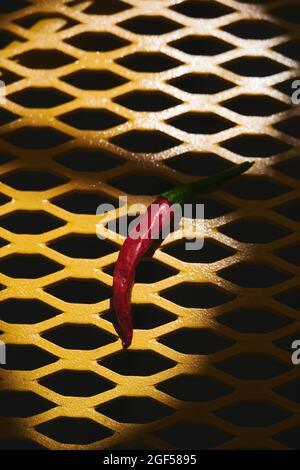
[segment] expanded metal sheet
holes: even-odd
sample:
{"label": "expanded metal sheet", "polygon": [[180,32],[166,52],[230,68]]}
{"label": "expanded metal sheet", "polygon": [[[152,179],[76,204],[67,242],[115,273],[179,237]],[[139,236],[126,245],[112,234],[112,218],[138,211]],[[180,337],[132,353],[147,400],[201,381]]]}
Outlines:
{"label": "expanded metal sheet", "polygon": [[[6,83],[6,98],[0,110],[15,114],[0,126],[1,153],[9,156],[1,166],[1,194],[7,197],[0,208],[3,224],[0,235],[4,242],[1,251],[1,299],[5,307],[11,299],[37,299],[55,309],[48,319],[31,323],[11,320],[7,314],[0,320],[1,340],[8,345],[35,346],[52,355],[35,368],[20,370],[18,363],[24,352],[8,352],[7,366],[0,369],[2,392],[32,392],[51,404],[29,416],[17,410],[1,420],[0,435],[2,439],[29,440],[49,449],[104,449],[120,446],[131,448],[177,448],[184,447],[199,448],[229,449],[252,448],[280,449],[298,447],[300,420],[295,388],[290,399],[278,391],[278,387],[299,379],[299,367],[292,365],[290,345],[283,347],[279,339],[299,339],[299,260],[280,257],[276,251],[299,243],[299,217],[295,208],[290,217],[277,208],[299,200],[299,170],[286,173],[278,163],[299,160],[299,135],[290,124],[283,132],[276,126],[292,116],[299,125],[299,106],[291,105],[291,97],[279,90],[276,85],[299,77],[299,62],[275,49],[283,44],[300,39],[296,13],[287,17],[276,13],[283,2],[269,1],[264,4],[223,0],[213,6],[221,8],[220,15],[213,10],[212,17],[191,16],[187,3],[177,0],[127,0],[119,3],[120,11],[104,14],[88,12],[101,7],[101,1],[31,0],[14,11],[2,0],[1,30],[12,33],[13,39],[1,51],[0,66],[4,82],[9,73],[18,75]],[[231,251],[210,263],[183,261],[163,251],[183,235],[177,234],[168,237],[154,255],[155,260],[172,271],[156,282],[137,283],[133,291],[133,302],[164,310],[168,317],[153,328],[135,330],[131,353],[122,351],[112,323],[105,316],[110,306],[107,290],[112,284],[112,276],[105,269],[116,261],[123,238],[111,231],[101,230],[116,246],[113,251],[93,259],[65,255],[50,246],[51,242],[71,234],[94,235],[101,218],[93,213],[80,213],[74,201],[72,211],[58,205],[66,194],[79,191],[99,195],[99,205],[105,196],[113,199],[119,197],[118,178],[134,174],[138,180],[152,173],[173,184],[195,179],[167,165],[173,156],[199,151],[193,158],[202,158],[202,153],[214,154],[227,162],[238,163],[248,159],[256,162],[250,173],[273,185],[272,196],[243,199],[243,195],[226,187],[210,195],[225,208],[216,217],[205,220],[204,236]],[[76,388],[64,393],[50,389],[45,378],[60,371],[87,371],[109,381],[106,389],[86,396],[79,396]],[[102,172],[77,170],[60,161],[59,156],[80,148],[98,150],[100,158],[107,158],[101,151],[113,152],[125,163]],[[227,223],[256,219],[280,228],[282,234],[264,244],[238,241],[221,231]],[[228,312],[252,310],[267,311],[285,320],[276,328],[259,333],[243,332],[221,321]],[[93,326],[106,333],[91,349],[75,349],[46,338],[48,333],[69,324]],[[116,102],[116,98],[136,90],[155,90],[179,100],[174,106],[155,112],[131,110]],[[117,137],[134,130],[156,131],[174,139],[166,150],[144,153],[123,149]],[[267,157],[246,156],[222,146],[225,141],[250,134],[272,137],[284,145]],[[211,399],[185,399],[184,389],[174,386],[174,396],[159,388],[162,383],[181,374],[214,379]],[[267,116],[243,115],[225,106],[224,101],[247,94],[254,94],[272,98],[283,107]],[[7,256],[39,254],[56,263],[50,273],[33,279],[13,275]],[[26,220],[24,230],[5,226],[8,214],[21,214],[42,211],[62,221],[56,229],[28,234]],[[193,73],[212,74],[229,82],[227,89],[213,93],[194,93],[180,89],[172,80]],[[252,378],[241,372],[239,376],[218,366],[231,357],[244,354],[268,357],[271,365],[265,368],[265,376]],[[106,90],[83,89],[63,79],[81,70],[105,70],[124,80]],[[68,101],[53,107],[41,108],[18,104],[15,93],[42,87],[53,88],[69,96]],[[51,286],[70,279],[99,280],[99,296],[90,303],[76,302],[85,287],[68,289],[69,302],[51,294]],[[160,72],[135,71],[119,61],[137,53],[161,53],[177,62]],[[6,176],[25,169],[51,172],[63,179],[49,188],[31,191]],[[267,282],[268,271],[253,286],[249,280],[235,283],[222,275],[224,268],[256,264],[272,267],[278,276]],[[175,29],[164,34],[148,35],[134,33],[119,24],[142,15],[160,16]],[[115,123],[105,130],[96,114],[94,130],[87,130],[82,118],[77,128],[63,121],[63,115],[81,109],[103,109],[114,114]],[[243,38],[226,31],[227,27],[242,20],[266,21],[281,29],[266,39]],[[135,417],[130,423],[121,417],[134,403],[108,411],[98,407],[120,397],[141,397],[154,399],[143,403],[151,415],[142,423]],[[258,77],[253,73],[234,72],[223,66],[226,62],[246,57],[270,59],[279,69]],[[182,330],[199,332],[199,352],[201,348],[201,331],[208,332],[212,348],[208,353],[191,353],[184,336],[171,346],[163,343],[165,337]],[[174,118],[190,112],[215,114],[211,131],[200,134],[187,123],[180,130]],[[107,51],[88,50],[94,41],[79,39],[77,45],[71,44],[78,35],[88,32],[109,33],[124,41]],[[38,68],[39,59],[25,55],[30,51],[50,49],[64,53],[67,64],[50,68],[52,57],[47,68]],[[164,297],[165,291],[178,290],[183,282],[200,288],[192,309],[186,295],[182,305]],[[184,52],[179,40],[188,36],[215,39],[211,50],[196,55],[190,44]],[[200,287],[207,284],[215,290],[216,299],[223,292],[225,302],[210,308],[203,307]],[[250,400],[256,417],[258,403],[264,402],[261,422],[245,418],[252,408],[238,408],[225,414],[222,410]],[[44,148],[38,137],[39,126],[55,129],[52,148]],[[129,196],[129,203],[150,202],[152,197],[138,194]],[[31,316],[30,307],[20,303],[18,315]],[[293,301],[280,301],[282,292],[293,292]],[[37,12],[41,16],[28,25],[24,20]],[[18,262],[16,271],[32,262],[25,258]],[[36,131],[26,137],[18,131],[34,127]],[[299,2],[284,2],[294,8],[299,10]],[[240,148],[247,154],[252,150],[246,145]],[[140,367],[137,376],[127,373]],[[11,366],[10,357],[16,358],[16,367]],[[116,370],[115,358],[123,360]],[[271,372],[273,362],[281,366]],[[121,208],[118,215],[124,215],[127,208]],[[138,365],[144,359],[145,371]],[[155,364],[150,355],[158,354]],[[222,52],[214,54],[214,46]],[[227,391],[215,392],[224,386]]]}

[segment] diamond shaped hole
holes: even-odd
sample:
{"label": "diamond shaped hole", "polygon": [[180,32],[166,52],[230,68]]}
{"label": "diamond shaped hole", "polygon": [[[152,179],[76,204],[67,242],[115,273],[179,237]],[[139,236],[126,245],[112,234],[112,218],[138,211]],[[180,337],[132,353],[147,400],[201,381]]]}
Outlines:
{"label": "diamond shaped hole", "polygon": [[105,109],[91,109],[79,108],[79,109],[69,112],[58,117],[59,120],[77,129],[84,130],[105,130],[119,125],[127,121],[120,116]]}
{"label": "diamond shaped hole", "polygon": [[37,323],[53,318],[61,312],[53,307],[39,300],[35,299],[14,299],[10,298],[2,302],[1,306],[0,319],[8,323],[15,324],[33,324]]}
{"label": "diamond shaped hole", "polygon": [[173,413],[173,409],[151,398],[141,397],[120,397],[107,402],[97,407],[96,411],[122,423],[146,423],[161,419]]}
{"label": "diamond shaped hole", "polygon": [[161,35],[166,34],[175,30],[182,28],[182,25],[172,20],[162,16],[154,15],[140,15],[129,19],[122,22],[117,25],[121,27],[137,34],[146,35]]}
{"label": "diamond shaped hole", "polygon": [[278,301],[288,306],[297,310],[299,310],[300,308],[300,288],[296,286],[296,288],[289,289],[273,296]]}
{"label": "diamond shaped hole", "polygon": [[73,63],[77,59],[56,49],[33,49],[22,53],[13,57],[12,59],[19,64],[28,68],[35,69],[53,69],[57,68]]}
{"label": "diamond shaped hole", "polygon": [[284,65],[274,61],[268,58],[262,57],[248,57],[244,57],[238,58],[222,64],[222,67],[238,75],[253,77],[262,77],[271,76],[287,70],[289,69]]}
{"label": "diamond shaped hole", "polygon": [[295,244],[283,247],[275,251],[275,255],[287,261],[292,264],[297,265],[295,266],[300,266],[300,243],[295,243]]}
{"label": "diamond shaped hole", "polygon": [[63,269],[63,266],[43,256],[39,255],[32,255],[14,254],[2,258],[0,261],[0,265],[2,273],[13,278],[29,278],[31,279],[46,276],[59,270]]}
{"label": "diamond shaped hole", "polygon": [[287,144],[272,137],[265,135],[254,135],[249,134],[235,137],[226,141],[223,141],[220,145],[225,148],[234,153],[248,157],[255,158],[267,158],[285,151],[289,150],[291,147]]}
{"label": "diamond shaped hole", "polygon": [[83,303],[90,304],[99,302],[105,300],[111,296],[111,291],[109,287],[99,282],[94,279],[82,279],[70,278],[51,285],[44,289],[48,293],[66,302],[77,303]]}
{"label": "diamond shaped hole", "polygon": [[[0,148],[0,164],[4,164],[14,160],[16,159],[16,157],[8,153],[3,151]],[[1,71],[0,73],[1,75]]]}
{"label": "diamond shaped hole", "polygon": [[21,418],[30,417],[47,411],[56,406],[55,404],[40,396],[32,392],[28,391],[0,391],[0,413],[2,417],[16,417]]}
{"label": "diamond shaped hole", "polygon": [[168,83],[186,92],[194,94],[213,94],[221,92],[231,88],[235,87],[235,84],[213,74],[197,73],[190,73],[175,78],[168,81]]}
{"label": "diamond shaped hole", "polygon": [[288,187],[275,181],[268,177],[264,176],[254,176],[242,175],[235,180],[228,183],[224,186],[224,190],[229,193],[233,195],[242,199],[251,200],[267,200],[276,197],[285,193],[289,191]]}
{"label": "diamond shaped hole", "polygon": [[272,15],[278,16],[280,18],[288,22],[296,24],[300,24],[300,5],[296,2],[291,4],[289,3],[286,5],[277,7],[277,8],[271,10]]}
{"label": "diamond shaped hole", "polygon": [[23,16],[14,20],[14,24],[15,23],[23,27],[23,28],[30,29],[34,26],[41,21],[53,19],[57,21],[59,19],[63,20],[64,25],[56,31],[61,31],[67,29],[71,27],[80,24],[70,17],[63,14],[57,12],[53,13],[47,12],[38,12],[32,14]]}
{"label": "diamond shaped hole", "polygon": [[236,330],[242,333],[255,334],[262,334],[271,332],[290,324],[291,320],[284,316],[271,311],[269,311],[262,307],[260,309],[255,307],[256,308],[243,308],[226,313],[217,318],[218,322]]}
{"label": "diamond shaped hole", "polygon": [[24,43],[25,41],[23,38],[8,30],[1,29],[0,32],[0,48],[3,49],[15,42]]}
{"label": "diamond shaped hole", "polygon": [[[18,81],[22,79],[23,77],[20,76],[13,72],[2,67],[0,67],[0,75],[1,79],[6,85],[10,85],[10,84]],[[1,9],[3,10],[2,6],[1,4]]]}
{"label": "diamond shaped hole", "polygon": [[[178,271],[168,266],[150,259],[151,260],[142,260],[137,267],[135,278],[135,283],[153,283],[158,282],[177,273]],[[108,269],[104,269],[104,271],[109,273],[109,274],[113,275],[114,265],[110,265]]]}
{"label": "diamond shaped hole", "polygon": [[6,348],[7,364],[1,366],[4,368],[10,370],[21,370],[28,371],[37,369],[53,363],[59,359],[57,357],[36,346],[28,345],[22,345],[6,344]]}
{"label": "diamond shaped hole", "polygon": [[55,158],[57,162],[67,167],[77,171],[86,172],[100,172],[110,170],[119,166],[120,166],[126,162],[116,155],[106,151],[105,149],[94,150],[87,148],[81,147],[83,148],[77,148]]}
{"label": "diamond shaped hole", "polygon": [[193,354],[208,355],[227,348],[233,345],[235,342],[222,336],[217,335],[212,331],[206,328],[198,329],[181,328],[176,331],[163,336],[159,340],[159,342],[181,353],[188,354]]}
{"label": "diamond shaped hole", "polygon": [[233,46],[229,44],[222,40],[215,38],[211,36],[202,36],[190,35],[171,42],[170,45],[175,48],[188,54],[195,55],[211,56],[218,55],[233,49]]}
{"label": "diamond shaped hole", "polygon": [[100,376],[93,372],[70,370],[62,370],[52,374],[51,374],[39,380],[39,383],[45,387],[58,393],[65,396],[73,396],[88,397],[96,395],[115,388],[116,385],[112,382]]}
{"label": "diamond shaped hole", "polygon": [[173,107],[181,103],[181,101],[165,93],[158,91],[142,91],[136,90],[117,97],[113,101],[132,110],[144,112],[156,112]]}
{"label": "diamond shaped hole", "polygon": [[64,39],[65,42],[82,50],[89,51],[93,51],[106,52],[121,48],[129,44],[129,41],[110,33],[106,32],[101,33],[99,32],[84,32],[77,35],[73,36],[69,39]]}
{"label": "diamond shaped hole", "polygon": [[293,60],[298,61],[300,60],[300,55],[299,51],[300,47],[300,41],[295,39],[294,39],[274,47],[274,50]]}
{"label": "diamond shaped hole", "polygon": [[61,77],[61,80],[80,89],[87,90],[96,90],[102,91],[120,86],[129,81],[124,78],[118,75],[107,70],[100,70],[84,69],[72,73],[68,75]]}
{"label": "diamond shaped hole", "polygon": [[55,88],[48,87],[38,88],[33,87],[29,87],[17,92],[8,95],[8,99],[22,106],[29,108],[50,108],[58,106],[66,103],[72,101],[74,97]]}
{"label": "diamond shaped hole", "polygon": [[102,347],[115,341],[116,339],[114,336],[104,331],[93,325],[75,324],[68,324],[66,323],[62,325],[46,331],[42,335],[43,338],[64,348],[76,350],[90,350]]}
{"label": "diamond shaped hole", "polygon": [[116,62],[121,65],[129,69],[137,72],[150,73],[155,73],[162,72],[167,70],[172,69],[182,64],[179,60],[170,57],[161,53],[146,53],[138,52],[133,54],[129,55],[117,60]]}
{"label": "diamond shaped hole", "polygon": [[16,211],[6,215],[1,218],[1,226],[10,231],[14,233],[23,234],[38,234],[50,231],[62,226],[65,225],[66,222],[51,215],[45,212],[41,211]]}
{"label": "diamond shaped hole", "polygon": [[[178,317],[172,313],[153,305],[134,304],[132,307],[132,313],[134,328],[139,329],[145,330],[155,328],[162,325],[166,324],[176,319]],[[101,317],[110,322],[116,325],[116,317],[114,311],[110,311],[101,315]]]}
{"label": "diamond shaped hole", "polygon": [[282,173],[292,178],[299,179],[300,179],[300,157],[296,155],[296,157],[286,160],[274,166],[274,168]]}
{"label": "diamond shaped hole", "polygon": [[291,78],[289,79],[279,83],[274,84],[273,87],[274,88],[278,90],[282,93],[286,95],[290,98],[293,90],[293,84],[295,80],[295,78]]}
{"label": "diamond shaped hole", "polygon": [[19,116],[3,108],[0,108],[0,126],[3,126],[12,122],[19,118]]}
{"label": "diamond shaped hole", "polygon": [[[300,337],[300,333],[299,329],[295,331],[294,330],[293,334],[286,336],[275,341],[274,342],[275,345],[281,349],[291,354],[292,354],[294,349],[296,351],[298,350],[299,346],[298,345],[298,341]],[[297,345],[297,349],[296,349],[294,344],[293,344],[296,340]],[[297,351],[297,358],[299,356]]]}
{"label": "diamond shaped hole", "polygon": [[[130,216],[126,215],[124,216],[113,220],[105,226],[110,230],[121,235],[126,236],[129,230],[130,224],[134,221],[135,221],[134,226],[137,222],[137,217],[135,216]],[[113,266],[110,266],[103,268],[106,272],[112,275],[112,272]]]}
{"label": "diamond shaped hole", "polygon": [[288,279],[292,276],[288,273],[276,270],[274,267],[258,263],[256,264],[248,262],[250,263],[241,263],[225,268],[218,272],[219,276],[239,286],[246,288],[266,288]]}
{"label": "diamond shaped hole", "polygon": [[168,120],[167,123],[172,125],[177,128],[183,131],[195,134],[212,134],[220,132],[235,126],[235,124],[230,121],[219,116],[213,113],[205,113],[190,112],[174,117]]}
{"label": "diamond shaped hole", "polygon": [[229,301],[235,297],[232,294],[209,283],[196,283],[192,284],[186,283],[182,283],[175,287],[161,293],[161,296],[172,302],[179,304],[187,308],[211,308]]}
{"label": "diamond shaped hole", "polygon": [[275,208],[275,211],[286,217],[295,221],[298,222],[300,221],[300,199],[296,199],[296,200],[291,201],[281,205]]}
{"label": "diamond shaped hole", "polygon": [[247,353],[233,356],[217,364],[216,367],[222,371],[239,379],[244,380],[266,380],[284,373],[291,369],[291,365],[278,360],[271,356],[265,354],[245,354]]}
{"label": "diamond shaped hole", "polygon": [[19,10],[28,6],[29,4],[29,3],[23,0],[10,0],[9,2],[5,2],[5,4],[1,5],[1,13],[9,13],[14,11]]}
{"label": "diamond shaped hole", "polygon": [[160,355],[154,352],[138,350],[125,350],[109,356],[99,362],[99,364],[117,373],[127,376],[149,376],[165,370],[175,366],[175,362]]}
{"label": "diamond shaped hole", "polygon": [[282,132],[288,135],[297,139],[300,139],[299,134],[300,118],[299,116],[296,116],[289,118],[274,125],[273,126],[273,127]]}
{"label": "diamond shaped hole", "polygon": [[67,256],[75,258],[99,258],[107,255],[116,251],[118,247],[108,240],[101,240],[95,235],[73,234],[68,234],[66,237],[60,238],[49,243],[48,246],[53,249]]}
{"label": "diamond shaped hole", "polygon": [[153,283],[158,282],[164,279],[173,275],[177,274],[178,271],[168,266],[158,262],[150,260],[143,260],[138,266],[136,272],[136,277],[135,279],[137,283]]}
{"label": "diamond shaped hole", "polygon": [[183,422],[174,424],[155,433],[158,436],[165,441],[169,443],[177,449],[194,449],[205,450],[215,446],[220,445],[232,439],[231,435],[225,431],[217,428],[205,423],[190,423]]}
{"label": "diamond shaped hole", "polygon": [[228,161],[214,154],[210,153],[190,152],[178,155],[165,161],[165,165],[183,173],[188,175],[195,176],[208,176],[225,170],[232,166],[231,162]]}
{"label": "diamond shaped hole", "polygon": [[112,15],[126,10],[132,8],[132,6],[122,1],[118,0],[109,0],[109,3],[108,1],[102,2],[104,1],[95,1],[90,4],[84,11],[86,14],[97,15]]}
{"label": "diamond shaped hole", "polygon": [[67,193],[52,200],[55,205],[64,209],[70,212],[81,214],[88,214],[95,215],[97,210],[98,206],[102,204],[111,204],[115,209],[116,205],[116,201],[106,196],[99,192],[95,192],[73,191],[74,192]]}
{"label": "diamond shaped hole", "polygon": [[3,205],[9,202],[10,200],[11,202],[11,199],[5,195],[4,195],[0,193],[0,205]]}
{"label": "diamond shaped hole", "polygon": [[123,192],[135,195],[143,194],[144,195],[154,195],[159,194],[171,188],[173,183],[155,174],[151,174],[133,175],[128,174],[125,176],[121,177],[110,180],[110,184]]}
{"label": "diamond shaped hole", "polygon": [[241,20],[225,26],[222,29],[238,37],[245,39],[261,40],[270,39],[285,33],[285,30],[284,30],[276,24],[270,22],[265,20]]}
{"label": "diamond shaped hole", "polygon": [[0,237],[0,248],[1,248],[9,244],[10,243],[6,240]]}
{"label": "diamond shaped hole", "polygon": [[2,181],[6,184],[16,189],[24,191],[41,191],[56,187],[65,183],[68,181],[67,179],[52,173],[46,171],[30,170],[17,170],[2,177]]}
{"label": "diamond shaped hole", "polygon": [[265,219],[250,219],[240,219],[231,223],[221,226],[219,229],[220,232],[236,240],[246,243],[270,243],[276,240],[287,236],[290,232],[289,230],[283,227],[274,224]]}
{"label": "diamond shaped hole", "polygon": [[68,444],[87,444],[110,437],[114,433],[111,430],[87,418],[79,418],[59,417],[38,425],[36,428],[37,431],[56,441]]}
{"label": "diamond shaped hole", "polygon": [[203,0],[200,2],[197,0],[187,0],[173,6],[172,5],[170,9],[174,10],[184,15],[195,18],[204,18],[208,19],[213,18],[217,18],[234,12],[234,10],[228,6],[215,1],[209,1]]}
{"label": "diamond shaped hole", "polygon": [[300,402],[300,379],[298,378],[297,378],[293,380],[274,388],[274,391],[278,394],[294,402],[299,404]]}
{"label": "diamond shaped hole", "polygon": [[161,152],[176,146],[180,144],[179,140],[161,132],[155,131],[138,131],[130,131],[112,138],[111,141],[112,143],[121,147],[131,152],[152,153]]}
{"label": "diamond shaped hole", "polygon": [[[0,291],[6,289],[7,286],[4,285],[0,283]],[[2,335],[3,331],[0,330]]]}
{"label": "diamond shaped hole", "polygon": [[163,251],[183,261],[190,263],[212,263],[219,260],[226,258],[232,255],[236,252],[228,247],[220,243],[213,240],[214,239],[205,238],[203,248],[199,250],[187,250],[185,244],[189,240],[183,239],[170,245],[163,249]]}
{"label": "diamond shaped hole", "polygon": [[244,427],[260,427],[269,426],[288,418],[292,413],[271,404],[265,401],[242,401],[228,405],[215,412],[217,416],[236,425]]}
{"label": "diamond shaped hole", "polygon": [[56,146],[61,145],[71,140],[71,137],[61,132],[50,127],[30,127],[27,126],[14,130],[4,135],[3,138],[10,143],[20,148],[37,150],[44,149],[48,149]]}
{"label": "diamond shaped hole", "polygon": [[210,401],[215,400],[230,393],[235,389],[207,375],[195,376],[197,375],[186,375],[182,374],[162,382],[155,386],[157,389],[177,399],[185,401]]}
{"label": "diamond shaped hole", "polygon": [[268,116],[282,112],[290,108],[288,105],[282,102],[268,96],[260,95],[240,95],[234,98],[224,101],[221,105],[229,109],[242,115],[255,116]]}
{"label": "diamond shaped hole", "polygon": [[281,443],[286,446],[290,449],[299,450],[300,448],[299,441],[300,431],[300,427],[298,426],[294,426],[290,428],[289,429],[279,433],[272,436],[272,439],[279,441]]}

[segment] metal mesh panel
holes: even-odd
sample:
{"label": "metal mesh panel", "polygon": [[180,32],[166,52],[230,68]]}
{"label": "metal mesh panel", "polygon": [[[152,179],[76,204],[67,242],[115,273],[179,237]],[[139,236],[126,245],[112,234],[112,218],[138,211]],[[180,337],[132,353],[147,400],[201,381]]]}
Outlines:
{"label": "metal mesh panel", "polygon": [[[299,336],[299,225],[299,107],[291,107],[291,81],[299,75],[299,2],[240,2],[233,0],[210,2],[131,0],[120,2],[49,0],[27,2],[1,2],[1,37],[3,41],[0,64],[7,97],[0,110],[1,166],[1,301],[1,339],[7,344],[8,366],[1,368],[1,438],[20,442],[26,440],[49,449],[166,448],[234,449],[247,448],[281,449],[299,447],[299,369],[291,364],[290,342]],[[205,239],[204,249],[188,259],[175,234],[169,236],[144,267],[133,292],[136,329],[131,351],[123,352],[111,321],[109,299],[112,282],[111,269],[124,238],[107,230],[108,242],[95,240],[95,225],[102,219],[94,214],[98,204],[129,192],[129,202],[151,202],[151,194],[176,183],[190,181],[215,169],[246,159],[257,161],[250,173],[210,195],[206,202]]]}

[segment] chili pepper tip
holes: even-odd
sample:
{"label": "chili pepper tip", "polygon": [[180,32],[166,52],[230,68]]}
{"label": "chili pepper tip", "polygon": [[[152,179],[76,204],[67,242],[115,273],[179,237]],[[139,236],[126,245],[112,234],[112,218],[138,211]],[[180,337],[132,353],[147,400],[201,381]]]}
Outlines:
{"label": "chili pepper tip", "polygon": [[126,349],[130,346],[131,342],[130,340],[126,339],[127,340],[123,339],[122,340],[122,345],[123,349]]}

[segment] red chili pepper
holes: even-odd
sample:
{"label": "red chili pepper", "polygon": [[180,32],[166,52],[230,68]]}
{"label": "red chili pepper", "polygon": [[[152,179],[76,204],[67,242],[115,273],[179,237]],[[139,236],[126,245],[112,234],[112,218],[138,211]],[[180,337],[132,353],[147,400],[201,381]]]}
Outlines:
{"label": "red chili pepper", "polygon": [[209,190],[214,189],[224,182],[246,171],[254,164],[249,162],[245,162],[225,171],[204,179],[189,184],[177,186],[174,189],[164,193],[156,198],[143,215],[133,230],[131,230],[121,249],[115,266],[113,282],[113,304],[117,317],[119,328],[119,334],[121,338],[123,347],[126,348],[132,343],[133,329],[131,306],[131,293],[135,278],[136,267],[141,259],[151,248],[165,226],[169,224],[174,216],[173,204],[182,204],[196,194]]}

